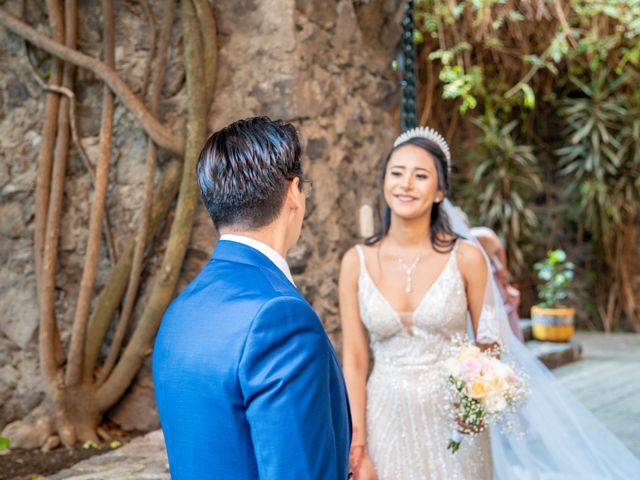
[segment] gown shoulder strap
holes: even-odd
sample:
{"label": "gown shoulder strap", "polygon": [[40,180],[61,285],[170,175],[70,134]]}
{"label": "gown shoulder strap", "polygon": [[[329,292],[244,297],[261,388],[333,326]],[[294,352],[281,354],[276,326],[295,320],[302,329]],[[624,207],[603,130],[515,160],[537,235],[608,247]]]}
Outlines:
{"label": "gown shoulder strap", "polygon": [[357,252],[361,263],[364,262],[364,253],[363,246],[360,244],[354,245]]}

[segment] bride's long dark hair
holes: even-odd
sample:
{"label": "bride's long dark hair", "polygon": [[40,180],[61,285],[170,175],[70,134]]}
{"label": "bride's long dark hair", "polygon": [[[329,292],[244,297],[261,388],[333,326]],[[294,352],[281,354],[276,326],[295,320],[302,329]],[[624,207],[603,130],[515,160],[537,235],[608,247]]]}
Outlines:
{"label": "bride's long dark hair", "polygon": [[[380,201],[382,209],[382,225],[378,232],[364,241],[365,245],[372,245],[382,240],[388,233],[391,223],[391,211],[384,197],[384,181],[389,160],[395,151],[408,144],[421,148],[433,157],[437,173],[438,183],[438,190],[449,192],[449,173],[447,161],[444,153],[440,147],[434,142],[422,137],[413,137],[391,149],[384,161],[380,177],[381,191]],[[434,249],[440,253],[450,253],[459,236],[453,232],[446,212],[443,206],[443,202],[434,203],[431,211],[430,234],[430,239]]]}

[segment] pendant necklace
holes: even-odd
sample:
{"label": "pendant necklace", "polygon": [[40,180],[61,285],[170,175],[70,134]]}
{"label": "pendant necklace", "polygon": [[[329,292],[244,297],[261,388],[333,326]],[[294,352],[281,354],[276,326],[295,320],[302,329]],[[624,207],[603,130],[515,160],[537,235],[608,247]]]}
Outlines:
{"label": "pendant necklace", "polygon": [[412,273],[419,261],[422,255],[418,255],[410,266],[408,268],[402,258],[398,257],[398,261],[404,270],[407,276],[407,281],[405,291],[407,293],[411,293],[413,285],[412,284]]}

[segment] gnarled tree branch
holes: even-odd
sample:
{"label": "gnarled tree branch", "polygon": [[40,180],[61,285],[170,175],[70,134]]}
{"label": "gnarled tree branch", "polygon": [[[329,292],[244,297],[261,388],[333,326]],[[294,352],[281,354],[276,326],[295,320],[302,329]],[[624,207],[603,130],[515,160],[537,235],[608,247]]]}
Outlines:
{"label": "gnarled tree branch", "polygon": [[[134,236],[128,242],[108,278],[96,301],[95,307],[90,318],[85,347],[84,378],[91,379],[101,347],[114,315],[125,292],[130,274],[136,241]],[[147,244],[159,228],[169,211],[179,189],[182,167],[181,162],[176,160],[171,162],[165,167],[152,202],[153,206],[150,227],[146,239]]]}
{"label": "gnarled tree branch", "polygon": [[98,60],[59,43],[36,30],[7,13],[4,9],[0,8],[0,23],[10,30],[24,38],[34,45],[67,62],[89,70],[106,83],[141,124],[149,136],[162,148],[179,155],[184,153],[184,140],[179,136],[175,135],[158,121],[113,69]]}
{"label": "gnarled tree branch", "polygon": [[[151,215],[154,182],[156,170],[157,156],[155,145],[149,140],[147,148],[147,172],[141,222],[137,234],[133,262],[121,315],[105,361],[101,369],[96,384],[100,385],[104,383],[116,362],[134,307],[139,287]],[[165,5],[165,12],[160,46],[154,76],[151,87],[151,109],[154,115],[158,116],[160,108],[160,97],[164,80],[167,56],[174,16],[174,0],[166,0]]]}
{"label": "gnarled tree branch", "polygon": [[[87,170],[93,187],[95,187],[95,170],[87,152],[82,143],[77,125],[76,114],[76,107],[75,94],[66,88],[54,85],[47,85],[36,70],[34,66],[30,64],[32,74],[37,83],[46,91],[65,95],[71,102],[69,114],[70,114],[70,123],[72,138]],[[109,255],[113,264],[117,261],[117,253],[110,220],[108,212],[105,212],[104,225],[105,234]]]}
{"label": "gnarled tree branch", "polygon": [[[145,98],[147,94],[147,90],[149,82],[152,61],[156,52],[156,39],[157,35],[156,30],[156,22],[154,14],[149,5],[148,0],[138,0],[149,22],[151,33],[149,59],[145,66],[143,80],[143,84],[140,97]],[[153,113],[157,116],[157,112]]]}
{"label": "gnarled tree branch", "polygon": [[199,24],[199,28],[203,50],[205,93],[207,100],[207,108],[210,106],[215,88],[218,49],[217,44],[217,32],[215,23],[211,9],[208,0],[195,0],[194,3]]}
{"label": "gnarled tree branch", "polygon": [[[43,305],[43,260],[45,247],[53,163],[53,154],[57,130],[57,122],[60,100],[60,96],[53,94],[47,94],[42,131],[42,140],[38,160],[38,173],[36,185],[36,203],[34,236],[35,252],[35,267],[39,304]],[[53,382],[56,367],[64,361],[64,353],[55,317],[51,315],[46,317],[40,316],[39,345],[39,353],[42,363],[42,372],[45,382]],[[58,0],[48,0],[50,23],[54,37],[59,41],[64,42],[64,28],[62,8]],[[49,80],[49,86],[59,86],[62,80],[63,63],[56,59],[53,63]]]}
{"label": "gnarled tree branch", "polygon": [[198,199],[198,191],[195,178],[195,165],[198,154],[206,135],[206,95],[204,89],[204,79],[202,49],[194,5],[190,0],[183,0],[181,4],[182,28],[185,46],[185,66],[187,82],[188,105],[187,137],[184,167],[176,213],[164,258],[151,292],[148,302],[129,343],[109,378],[96,392],[96,400],[100,409],[105,410],[115,404],[127,388],[137,372],[144,359],[151,351],[152,342],[163,314],[172,297],[189,240]]}
{"label": "gnarled tree branch", "polygon": [[[114,99],[111,91],[105,84],[103,91],[102,113],[100,135],[100,157],[97,164],[94,196],[91,208],[87,246],[72,331],[69,359],[66,374],[66,385],[71,386],[78,385],[82,379],[85,338],[90,307],[96,280],[100,255],[100,242],[102,234],[102,226],[105,215],[105,207],[108,184],[108,178],[112,147],[114,104]],[[103,37],[104,61],[110,68],[115,68],[115,36],[112,0],[102,0],[104,26]]]}
{"label": "gnarled tree branch", "polygon": [[[41,322],[40,329],[40,358],[45,390],[53,397],[53,391],[58,388],[57,378],[57,367],[55,363],[55,334],[57,327],[54,307],[55,299],[55,282],[61,219],[64,194],[64,183],[66,170],[69,140],[69,100],[63,97],[60,101],[57,123],[58,127],[53,160],[53,167],[50,198],[48,208],[46,232],[42,268],[40,307]],[[67,21],[64,26],[65,43],[69,49],[75,48],[77,35],[76,20],[74,22],[75,4],[68,0],[65,5],[65,17]],[[66,64],[63,71],[62,86],[67,89],[73,89],[75,70],[73,65]]]}
{"label": "gnarled tree branch", "polygon": [[[52,372],[50,363],[52,356],[50,349],[55,349],[51,335],[57,328],[55,313],[55,284],[63,200],[64,200],[64,186],[67,163],[70,133],[69,126],[69,115],[70,101],[62,96],[58,113],[58,129],[54,155],[51,195],[49,205],[44,255],[43,260],[42,291],[40,306],[41,322],[40,350],[41,366],[43,374],[45,390],[52,403],[56,428],[64,445],[69,446],[76,442],[76,432],[68,418],[64,403],[64,384],[61,380],[61,371],[55,368]],[[64,10],[65,26],[65,45],[70,49],[75,49],[77,42],[77,0],[66,0]],[[65,64],[63,72],[62,87],[73,91],[76,67],[71,64]]]}

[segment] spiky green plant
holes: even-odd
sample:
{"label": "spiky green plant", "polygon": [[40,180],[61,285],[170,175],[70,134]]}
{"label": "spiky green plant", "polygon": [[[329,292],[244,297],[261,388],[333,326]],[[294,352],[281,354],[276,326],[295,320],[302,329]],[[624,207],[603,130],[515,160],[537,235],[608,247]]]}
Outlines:
{"label": "spiky green plant", "polygon": [[512,121],[503,126],[491,113],[472,121],[480,128],[479,152],[472,155],[477,161],[474,173],[474,182],[479,192],[479,219],[483,224],[496,229],[505,241],[510,262],[510,267],[517,272],[523,267],[523,256],[521,248],[521,237],[529,234],[532,228],[537,225],[537,218],[531,207],[530,197],[542,187],[532,146],[520,143],[514,134],[519,121]]}
{"label": "spiky green plant", "polygon": [[627,114],[626,99],[617,93],[619,88],[627,79],[623,76],[611,80],[608,70],[602,69],[587,84],[572,76],[571,80],[578,90],[573,97],[566,98],[561,102],[560,115],[565,119],[567,126],[563,136],[568,140],[568,144],[557,150],[560,162],[560,175],[569,179],[567,194],[577,198],[579,207],[584,216],[584,223],[594,236],[606,242],[612,227],[621,221],[621,204],[615,201],[613,185],[610,181],[619,175],[624,159],[624,150],[620,141],[620,136]]}
{"label": "spiky green plant", "polygon": [[564,133],[568,143],[557,150],[560,162],[559,174],[566,178],[568,187],[566,193],[568,201],[576,206],[575,219],[590,232],[605,264],[611,288],[601,294],[599,311],[605,330],[614,330],[621,312],[625,311],[632,325],[639,327],[632,284],[632,272],[626,262],[621,262],[620,258],[631,258],[634,254],[634,230],[627,227],[639,218],[640,186],[640,104],[638,92],[629,96],[630,78],[627,74],[615,75],[607,68],[603,67],[594,72],[588,82],[571,77],[575,90],[561,102],[559,113],[567,125]]}

